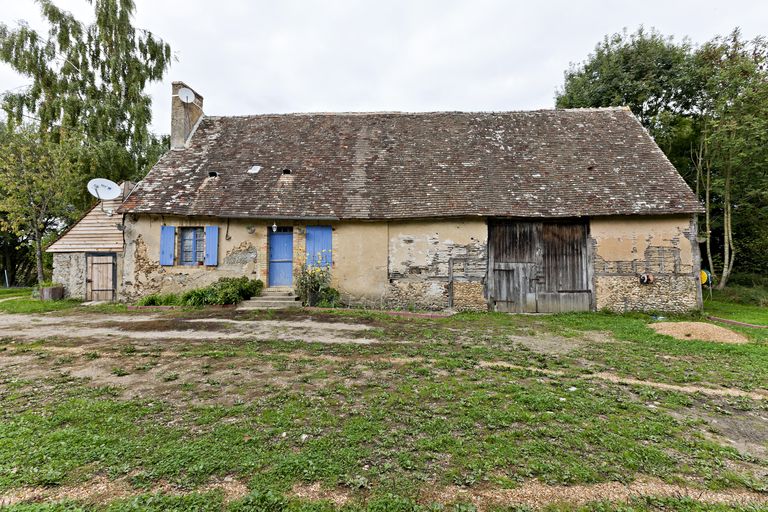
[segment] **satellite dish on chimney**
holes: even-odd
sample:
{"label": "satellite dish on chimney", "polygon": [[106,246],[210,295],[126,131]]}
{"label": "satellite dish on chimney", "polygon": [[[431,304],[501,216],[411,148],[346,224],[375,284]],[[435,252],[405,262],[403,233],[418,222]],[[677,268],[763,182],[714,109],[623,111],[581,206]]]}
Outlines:
{"label": "satellite dish on chimney", "polygon": [[195,99],[195,93],[190,89],[186,87],[183,87],[178,90],[177,94],[180,100],[184,103],[193,103]]}
{"label": "satellite dish on chimney", "polygon": [[101,178],[96,178],[89,181],[87,185],[87,188],[90,194],[101,200],[110,200],[118,198],[122,192],[121,188],[117,184],[110,180]]}

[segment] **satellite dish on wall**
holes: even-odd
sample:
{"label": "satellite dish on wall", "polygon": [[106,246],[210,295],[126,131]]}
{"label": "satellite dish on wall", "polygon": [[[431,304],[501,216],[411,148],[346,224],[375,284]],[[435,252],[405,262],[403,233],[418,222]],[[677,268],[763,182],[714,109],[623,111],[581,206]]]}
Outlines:
{"label": "satellite dish on wall", "polygon": [[190,89],[186,87],[183,87],[178,90],[177,94],[180,100],[184,103],[190,103],[194,102],[195,98],[195,93]]}
{"label": "satellite dish on wall", "polygon": [[110,180],[101,178],[96,178],[89,181],[87,185],[87,188],[90,194],[101,200],[110,200],[118,198],[121,195],[122,191],[119,185]]}

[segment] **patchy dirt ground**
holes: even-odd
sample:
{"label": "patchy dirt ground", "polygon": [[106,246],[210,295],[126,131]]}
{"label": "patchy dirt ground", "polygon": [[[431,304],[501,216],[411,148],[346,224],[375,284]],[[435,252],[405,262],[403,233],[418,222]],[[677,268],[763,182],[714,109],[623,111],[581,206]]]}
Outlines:
{"label": "patchy dirt ground", "polygon": [[658,333],[668,335],[681,340],[697,340],[739,344],[748,343],[748,339],[742,335],[726,328],[712,324],[703,322],[656,322],[648,325]]}
{"label": "patchy dirt ground", "polygon": [[371,339],[351,334],[369,330],[371,326],[337,322],[320,322],[308,319],[299,321],[281,320],[263,320],[253,321],[215,318],[203,319],[181,319],[158,315],[109,315],[101,314],[70,316],[38,315],[11,315],[0,315],[0,331],[2,335],[18,339],[37,340],[52,337],[87,338],[118,338],[140,340],[156,340],[161,332],[161,338],[177,340],[217,340],[250,338],[264,340],[297,340],[324,343],[371,343]]}
{"label": "patchy dirt ground", "polygon": [[[608,332],[589,332],[582,335],[558,336],[525,328],[483,329],[471,333],[454,326],[442,328],[418,323],[418,330],[406,323],[381,324],[371,321],[298,314],[257,319],[224,313],[203,317],[197,312],[182,318],[171,314],[82,314],[0,315],[0,374],[7,386],[0,385],[0,398],[14,394],[17,384],[34,383],[34,398],[19,407],[36,408],[55,394],[55,379],[77,379],[77,384],[111,389],[120,400],[142,399],[167,402],[183,411],[199,406],[220,408],[247,404],[288,390],[323,399],[349,389],[369,390],[396,386],[408,371],[424,377],[419,386],[433,385],[440,378],[482,380],[482,372],[520,371],[524,376],[508,377],[518,385],[579,379],[580,387],[612,386],[617,396],[633,396],[655,408],[654,392],[678,393],[692,403],[674,412],[680,422],[699,422],[698,431],[716,444],[732,447],[743,459],[734,471],[748,471],[760,480],[768,478],[763,462],[768,456],[768,413],[762,405],[768,391],[663,382],[623,376],[590,368],[593,362],[569,357],[587,346],[617,343]],[[743,488],[703,491],[700,487],[671,484],[644,476],[628,484],[613,482],[590,485],[549,485],[525,478],[513,489],[481,482],[471,486],[430,485],[421,498],[424,502],[470,500],[481,510],[515,503],[536,507],[565,502],[576,505],[598,500],[625,501],[635,496],[690,497],[703,502],[734,504],[768,504],[767,494]],[[161,480],[138,490],[124,476],[109,480],[100,474],[85,482],[51,487],[28,486],[0,493],[0,504],[71,498],[101,504],[142,492],[187,493],[190,488]],[[343,486],[330,487],[311,481],[292,485],[290,495],[309,500],[325,499],[341,506],[360,497]],[[247,479],[234,475],[214,478],[194,489],[201,492],[219,490],[231,501],[248,493]],[[192,426],[191,434],[205,433],[211,428],[203,423]],[[360,404],[350,401],[350,418],[364,405],[362,391]]]}
{"label": "patchy dirt ground", "polygon": [[[471,502],[476,506],[479,512],[512,504],[538,508],[566,503],[575,506],[601,501],[625,502],[636,497],[676,498],[687,497],[707,504],[748,505],[768,504],[768,495],[744,490],[729,490],[721,491],[693,490],[684,486],[670,484],[657,480],[643,480],[628,484],[612,483],[568,486],[548,485],[531,480],[511,489],[496,489],[486,486],[471,488],[452,486],[429,490],[422,493],[421,499],[425,502],[449,503],[458,501]],[[24,488],[0,497],[0,506],[7,506],[22,502],[56,501],[64,499],[72,499],[98,504],[105,504],[116,499],[129,498],[134,492],[126,480],[111,480],[101,477],[82,485],[57,488]],[[351,494],[341,489],[329,489],[317,482],[310,484],[296,484],[291,490],[291,495],[304,500],[319,501],[329,501],[340,508],[351,501]],[[223,491],[225,503],[244,497],[249,491],[245,484],[232,478],[215,480],[200,488],[198,492]],[[152,488],[151,493],[183,494],[187,491],[165,483]]]}

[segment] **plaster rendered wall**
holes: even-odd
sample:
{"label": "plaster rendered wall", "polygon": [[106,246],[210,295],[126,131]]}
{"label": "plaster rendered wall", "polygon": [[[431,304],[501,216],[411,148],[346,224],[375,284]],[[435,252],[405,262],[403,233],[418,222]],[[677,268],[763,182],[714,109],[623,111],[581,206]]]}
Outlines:
{"label": "plaster rendered wall", "polygon": [[[658,311],[683,312],[701,308],[701,290],[699,282],[700,261],[696,233],[695,217],[687,215],[652,217],[647,216],[592,218],[590,222],[590,235],[591,249],[594,256],[594,283],[596,308],[617,311]],[[640,285],[639,276],[644,273],[652,273],[655,279],[654,284]]]}
{"label": "plaster rendered wall", "polygon": [[[273,221],[264,219],[230,219],[228,226],[226,220],[210,218],[189,218],[166,216],[128,216],[125,220],[126,256],[124,278],[121,283],[121,299],[131,301],[151,293],[176,293],[210,284],[220,278],[244,276],[261,279],[268,287],[268,237]],[[340,290],[345,297],[355,303],[371,303],[380,299],[388,283],[386,267],[386,223],[345,223],[276,221],[277,226],[293,226],[293,269],[295,278],[306,260],[306,225],[333,225],[332,246],[333,252],[332,285]],[[219,226],[218,265],[214,267],[200,266],[160,266],[159,261],[160,227],[164,224],[180,227]]]}
{"label": "plaster rendered wall", "polygon": [[386,304],[389,287],[387,268],[388,264],[388,226],[386,222],[353,222],[335,224],[332,236],[332,286],[339,290],[345,303],[363,305],[373,307],[380,307]]}
{"label": "plaster rendered wall", "polygon": [[[226,220],[206,218],[189,218],[147,215],[139,216],[127,215],[124,222],[126,243],[124,269],[119,288],[119,299],[131,301],[150,293],[176,293],[208,285],[222,277],[235,277],[244,276],[266,280],[267,223],[231,220],[228,227]],[[176,265],[164,266],[159,265],[160,228],[165,224],[180,227],[219,226],[218,267]]]}
{"label": "plaster rendered wall", "polygon": [[64,285],[65,289],[65,296],[76,299],[85,300],[85,288],[86,272],[85,253],[53,253],[53,268],[52,281]]}
{"label": "plaster rendered wall", "polygon": [[[355,222],[332,223],[332,285],[340,291],[345,302],[356,305],[426,309],[445,309],[452,303],[456,309],[488,309],[484,295],[486,264],[487,227],[485,221],[472,219],[459,221]],[[125,221],[126,256],[119,288],[119,299],[132,301],[146,294],[178,292],[207,285],[222,277],[245,276],[262,279],[268,286],[268,233],[272,222],[267,220],[230,220],[229,225],[219,219],[127,215]],[[219,227],[219,265],[215,267],[197,266],[161,266],[159,262],[160,228],[163,224],[184,227],[215,225]],[[306,225],[330,223],[286,222],[276,224],[293,227],[294,258],[294,277],[306,259]],[[452,260],[454,284],[449,283],[449,264]]]}
{"label": "plaster rendered wall", "polygon": [[[407,221],[389,223],[389,281],[388,302],[390,306],[420,309],[444,309],[452,305],[457,310],[487,310],[487,302],[484,296],[484,286],[487,264],[487,225],[485,219],[463,219],[461,220]],[[451,265],[453,269],[453,286],[450,282]]]}

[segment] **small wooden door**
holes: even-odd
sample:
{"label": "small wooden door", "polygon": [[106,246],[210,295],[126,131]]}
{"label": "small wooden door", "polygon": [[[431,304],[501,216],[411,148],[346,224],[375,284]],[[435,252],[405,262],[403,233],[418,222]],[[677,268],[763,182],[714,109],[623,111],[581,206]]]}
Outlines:
{"label": "small wooden door", "polygon": [[591,289],[588,273],[587,242],[587,223],[582,220],[565,220],[553,222],[531,221],[498,220],[489,223],[489,263],[488,290],[491,303],[496,311],[524,313],[535,312],[589,311],[591,305]]}
{"label": "small wooden door", "polygon": [[269,261],[268,284],[270,287],[281,286],[292,286],[293,252],[293,235],[291,227],[278,227],[276,232],[269,228],[269,235],[268,239],[269,251]]}
{"label": "small wooden door", "polygon": [[116,284],[116,253],[86,253],[86,301],[111,301],[115,300]]}

